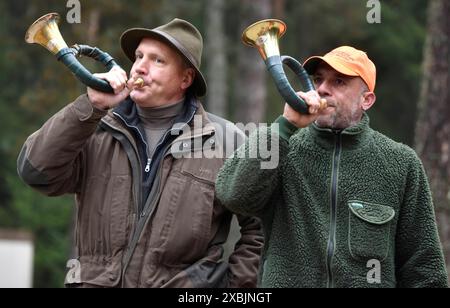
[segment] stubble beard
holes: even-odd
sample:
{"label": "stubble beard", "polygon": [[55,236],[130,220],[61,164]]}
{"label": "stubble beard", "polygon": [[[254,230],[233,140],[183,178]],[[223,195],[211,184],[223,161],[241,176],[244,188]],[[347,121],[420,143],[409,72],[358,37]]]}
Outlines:
{"label": "stubble beard", "polygon": [[332,114],[320,117],[316,120],[316,124],[320,127],[325,128],[329,128],[335,130],[342,130],[349,127],[353,126],[359,123],[362,117],[363,112],[359,106],[355,106],[348,112],[345,111],[336,106],[334,111]]}

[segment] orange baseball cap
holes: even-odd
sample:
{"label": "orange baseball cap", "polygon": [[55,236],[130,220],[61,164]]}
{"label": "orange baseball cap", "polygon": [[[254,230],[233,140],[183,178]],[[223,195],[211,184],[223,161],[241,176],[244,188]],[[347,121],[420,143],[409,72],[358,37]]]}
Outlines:
{"label": "orange baseball cap", "polygon": [[303,65],[306,71],[312,76],[320,62],[324,61],[334,69],[342,74],[350,76],[357,76],[361,77],[372,93],[374,91],[376,82],[376,68],[373,62],[368,57],[366,53],[362,51],[349,46],[341,46],[324,55],[323,57],[319,56],[314,56],[307,59]]}

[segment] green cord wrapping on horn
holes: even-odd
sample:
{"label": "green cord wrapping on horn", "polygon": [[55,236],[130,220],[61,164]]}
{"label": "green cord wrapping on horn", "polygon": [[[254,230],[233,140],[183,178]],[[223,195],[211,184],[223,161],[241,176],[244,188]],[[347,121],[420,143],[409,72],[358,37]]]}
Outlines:
{"label": "green cord wrapping on horn", "polygon": [[274,81],[279,92],[288,104],[295,110],[303,114],[309,114],[308,106],[304,100],[300,98],[290,84],[283,68],[283,64],[287,65],[297,76],[300,80],[305,92],[312,90],[314,90],[314,86],[307,73],[298,61],[291,57],[287,56],[272,56],[266,59],[266,64],[267,68]]}
{"label": "green cord wrapping on horn", "polygon": [[61,49],[56,55],[57,59],[66,65],[83,84],[96,90],[107,93],[113,93],[114,91],[107,81],[95,77],[77,60],[76,56],[84,55],[94,59],[102,63],[109,70],[113,67],[118,65],[110,55],[97,48],[86,45],[75,45],[74,47]]}

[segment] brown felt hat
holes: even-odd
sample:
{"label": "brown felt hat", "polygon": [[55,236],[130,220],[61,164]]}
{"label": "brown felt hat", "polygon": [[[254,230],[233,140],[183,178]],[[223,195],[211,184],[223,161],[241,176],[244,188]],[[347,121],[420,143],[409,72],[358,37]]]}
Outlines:
{"label": "brown felt hat", "polygon": [[139,28],[132,28],[125,31],[121,36],[120,40],[122,49],[126,55],[131,61],[135,62],[135,51],[143,38],[148,37],[158,38],[165,42],[179,52],[184,59],[194,68],[196,72],[194,81],[192,87],[194,87],[194,92],[196,96],[201,97],[205,95],[207,91],[207,86],[206,81],[200,70],[203,41],[201,34],[191,23],[181,19],[176,18],[168,23],[153,29]]}

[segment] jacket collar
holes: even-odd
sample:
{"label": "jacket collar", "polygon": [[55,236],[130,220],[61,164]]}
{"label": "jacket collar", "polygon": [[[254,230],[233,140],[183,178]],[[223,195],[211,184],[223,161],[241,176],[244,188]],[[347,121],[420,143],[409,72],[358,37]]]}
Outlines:
{"label": "jacket collar", "polygon": [[[194,96],[187,96],[185,102],[185,109],[182,113],[179,118],[177,118],[173,127],[172,128],[174,135],[179,135],[176,140],[188,138],[192,138],[192,136],[200,134],[203,135],[214,133],[215,129],[208,117],[207,114],[202,105]],[[129,125],[139,127],[136,125],[139,121],[137,113],[137,109],[134,102],[129,97],[121,103],[115,108],[111,110],[102,120],[115,129],[125,134],[128,139],[133,139],[130,134]],[[194,125],[195,116],[200,116],[202,125],[200,129]],[[193,128],[188,135],[184,134],[184,128],[186,124]]]}
{"label": "jacket collar", "polygon": [[370,120],[368,114],[364,112],[361,121],[357,124],[353,126],[347,128],[341,131],[336,131],[329,128],[323,128],[316,125],[315,123],[309,126],[309,131],[313,138],[316,143],[325,148],[333,148],[335,145],[337,137],[341,137],[342,146],[349,149],[358,148],[365,145],[368,142],[369,138],[368,138],[373,132],[369,125]]}
{"label": "jacket collar", "polygon": [[[138,127],[139,123],[140,122],[136,105],[129,96],[126,100],[125,100],[115,108],[113,110],[113,114],[117,115],[123,121],[126,126],[131,127]],[[181,123],[185,124],[190,122],[197,110],[199,104],[194,97],[190,96],[185,98],[185,104],[183,112],[175,119],[175,123]]]}

